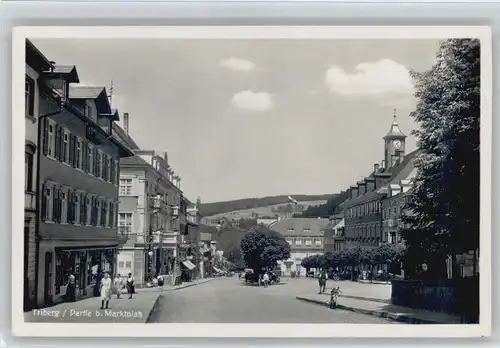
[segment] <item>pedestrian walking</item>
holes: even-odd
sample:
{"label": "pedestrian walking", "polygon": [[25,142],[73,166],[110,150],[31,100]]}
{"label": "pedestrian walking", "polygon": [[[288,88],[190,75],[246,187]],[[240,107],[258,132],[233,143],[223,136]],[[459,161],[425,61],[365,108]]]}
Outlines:
{"label": "pedestrian walking", "polygon": [[115,293],[118,300],[121,296],[121,291],[124,286],[123,284],[123,280],[120,275],[118,273],[113,282],[113,293]]}
{"label": "pedestrian walking", "polygon": [[131,273],[128,274],[127,283],[127,291],[129,295],[129,298],[130,300],[135,292],[135,290],[134,279]]}
{"label": "pedestrian walking", "polygon": [[264,287],[268,287],[269,283],[269,278],[270,280],[268,272],[266,271],[263,276],[263,279]]}
{"label": "pedestrian walking", "polygon": [[74,275],[70,273],[68,276],[68,281],[66,289],[66,301],[69,302],[75,302],[76,298],[76,294],[75,277]]}
{"label": "pedestrian walking", "polygon": [[324,292],[325,292],[326,287],[327,275],[326,270],[323,269],[320,274],[319,277],[319,285],[320,289],[319,294],[321,294]]}
{"label": "pedestrian walking", "polygon": [[108,309],[109,301],[111,299],[112,281],[109,275],[110,274],[106,272],[103,279],[101,280],[100,289],[101,309],[105,309],[104,308]]}

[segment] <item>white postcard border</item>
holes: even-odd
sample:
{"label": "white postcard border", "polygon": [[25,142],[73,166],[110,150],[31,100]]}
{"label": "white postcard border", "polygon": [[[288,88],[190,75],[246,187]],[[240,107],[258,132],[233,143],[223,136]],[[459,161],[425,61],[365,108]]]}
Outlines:
{"label": "white postcard border", "polygon": [[[14,336],[59,337],[281,337],[285,338],[326,337],[472,337],[487,336],[491,334],[491,170],[492,148],[492,49],[491,28],[482,26],[231,26],[197,26],[143,27],[139,26],[93,27],[56,27],[40,26],[36,27],[16,27],[13,31],[12,82],[12,137],[13,141],[12,166],[12,327]],[[25,323],[23,312],[23,266],[19,256],[23,254],[23,234],[24,208],[23,204],[24,180],[22,173],[25,126],[23,95],[23,86],[25,71],[25,39],[46,38],[107,38],[128,39],[132,38],[195,39],[439,39],[464,37],[481,39],[481,164],[480,203],[481,207],[480,228],[480,324],[466,325],[398,325],[396,331],[393,325],[375,324],[199,324],[179,323],[150,325],[138,324],[115,324]]]}

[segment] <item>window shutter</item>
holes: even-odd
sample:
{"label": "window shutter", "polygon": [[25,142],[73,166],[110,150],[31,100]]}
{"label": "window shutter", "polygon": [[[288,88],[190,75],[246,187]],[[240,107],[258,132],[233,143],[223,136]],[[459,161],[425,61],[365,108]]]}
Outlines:
{"label": "window shutter", "polygon": [[41,203],[41,220],[44,221],[46,220],[47,216],[47,202],[46,191],[47,187],[46,184],[43,184],[41,190],[42,188]]}
{"label": "window shutter", "polygon": [[49,127],[48,119],[46,118],[44,118],[42,122],[43,122],[43,154],[46,155],[48,154],[48,125]]}
{"label": "window shutter", "polygon": [[93,173],[96,177],[98,176],[97,173],[97,149],[95,148],[92,149],[93,153]]}
{"label": "window shutter", "polygon": [[87,142],[82,140],[82,169],[86,172],[88,172],[87,159],[88,151],[88,147]]}

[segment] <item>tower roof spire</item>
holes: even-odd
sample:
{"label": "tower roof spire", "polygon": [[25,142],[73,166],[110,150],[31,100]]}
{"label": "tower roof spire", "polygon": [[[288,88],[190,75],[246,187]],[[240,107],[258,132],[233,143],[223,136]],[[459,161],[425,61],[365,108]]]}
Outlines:
{"label": "tower roof spire", "polygon": [[406,138],[406,135],[402,132],[396,119],[396,109],[393,109],[393,121],[390,128],[389,132],[384,136],[384,139],[397,138],[402,139]]}

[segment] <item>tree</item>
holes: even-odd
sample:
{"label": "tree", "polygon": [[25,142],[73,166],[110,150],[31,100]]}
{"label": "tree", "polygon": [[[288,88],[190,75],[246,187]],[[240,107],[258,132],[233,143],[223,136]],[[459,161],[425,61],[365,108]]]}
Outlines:
{"label": "tree", "polygon": [[312,262],[312,257],[310,256],[308,256],[303,259],[302,259],[301,263],[301,267],[305,268],[307,273],[309,270],[313,267],[311,266]]}
{"label": "tree", "polygon": [[270,268],[275,267],[278,261],[287,260],[290,256],[290,247],[281,234],[270,229],[264,226],[260,226],[246,233],[246,234],[242,239],[240,245],[244,260],[247,267],[252,268],[257,273],[263,268]]}
{"label": "tree", "polygon": [[[415,81],[417,103],[416,110],[410,114],[420,125],[420,129],[414,131],[420,152],[414,162],[419,174],[416,180],[408,207],[411,213],[403,217],[403,222],[411,226],[401,233],[409,250],[404,258],[404,269],[413,274],[417,273],[422,263],[428,263],[430,275],[439,278],[446,278],[445,259],[451,256],[453,260],[452,264],[456,267],[455,256],[470,250],[475,252],[479,250],[479,196],[480,168],[479,164],[480,114],[480,41],[475,39],[449,39],[441,42],[436,64],[428,71],[410,73]],[[458,276],[455,269],[453,275]]]}

